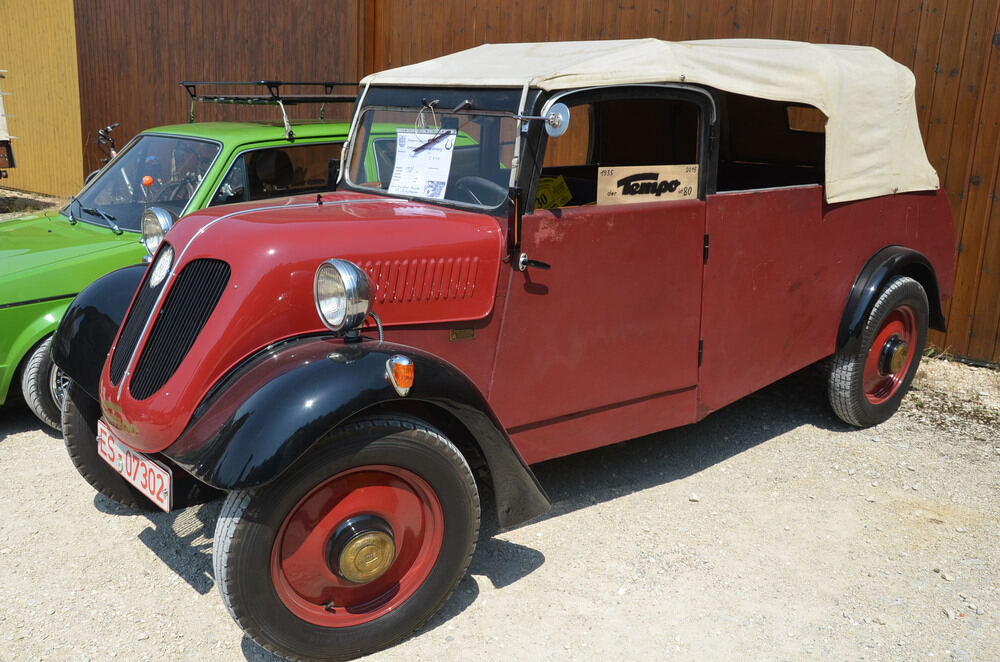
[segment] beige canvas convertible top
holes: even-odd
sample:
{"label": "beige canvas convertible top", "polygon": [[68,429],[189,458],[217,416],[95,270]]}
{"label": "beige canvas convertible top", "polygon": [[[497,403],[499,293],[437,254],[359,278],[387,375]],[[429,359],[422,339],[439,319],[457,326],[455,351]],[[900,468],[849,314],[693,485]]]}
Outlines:
{"label": "beige canvas convertible top", "polygon": [[362,84],[462,87],[529,87],[550,91],[605,85],[674,82],[701,84],[742,95],[812,105],[827,115],[826,140],[825,196],[829,202],[841,202],[901,192],[938,189],[938,177],[927,159],[917,120],[912,72],[875,48],[772,40],[736,39],[669,42],[651,38],[632,40],[488,44],[419,63],[368,75]]}

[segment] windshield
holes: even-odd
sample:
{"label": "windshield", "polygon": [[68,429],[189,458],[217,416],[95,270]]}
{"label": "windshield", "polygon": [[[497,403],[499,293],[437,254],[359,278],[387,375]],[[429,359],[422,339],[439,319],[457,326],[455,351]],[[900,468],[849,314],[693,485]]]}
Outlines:
{"label": "windshield", "polygon": [[516,121],[509,115],[472,111],[442,111],[432,103],[422,108],[397,108],[369,107],[363,111],[353,143],[347,181],[368,191],[483,208],[496,208],[506,200],[517,133]]}
{"label": "windshield", "polygon": [[116,157],[62,212],[74,218],[98,225],[109,226],[111,221],[123,230],[140,231],[140,215],[148,205],[156,204],[180,216],[201,184],[203,178],[220,150],[219,143],[187,138],[146,134],[141,136]]}

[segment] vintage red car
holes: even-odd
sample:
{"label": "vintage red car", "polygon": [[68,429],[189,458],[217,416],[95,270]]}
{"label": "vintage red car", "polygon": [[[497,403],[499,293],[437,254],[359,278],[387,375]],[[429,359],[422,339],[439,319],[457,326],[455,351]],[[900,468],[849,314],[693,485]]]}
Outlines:
{"label": "vintage red car", "polygon": [[297,658],[343,659],[387,647],[410,634],[435,612],[465,572],[479,532],[479,485],[492,488],[501,527],[515,526],[547,511],[549,502],[528,465],[692,422],[798,369],[830,358],[829,396],[835,414],[853,426],[875,425],[894,414],[917,369],[930,327],[943,330],[942,299],[953,292],[954,237],[949,204],[920,142],[910,71],[872,48],[747,40],[674,43],[650,40],[486,45],[364,79],[336,192],[201,210],[178,222],[163,238],[150,265],[117,271],[83,292],[65,315],[54,345],[55,361],[74,380],[62,415],[66,444],[81,473],[99,492],[130,506],[172,508],[227,492],[214,539],[215,577],[231,615],[252,638],[275,653]]}

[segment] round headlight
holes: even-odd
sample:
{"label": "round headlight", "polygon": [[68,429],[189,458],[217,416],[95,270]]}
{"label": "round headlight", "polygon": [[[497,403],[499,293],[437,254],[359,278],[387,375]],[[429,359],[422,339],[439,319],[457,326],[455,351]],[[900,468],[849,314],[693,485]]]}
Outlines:
{"label": "round headlight", "polygon": [[368,316],[370,309],[370,285],[366,274],[357,266],[349,261],[338,259],[330,259],[323,262],[316,271],[314,282],[314,292],[317,309],[321,319],[326,326],[336,332],[349,331],[361,325]]}
{"label": "round headlight", "polygon": [[156,207],[150,207],[145,210],[141,217],[141,221],[142,241],[150,257],[155,254],[164,236],[173,224],[173,218],[171,214],[164,209]]}
{"label": "round headlight", "polygon": [[166,245],[151,267],[151,272],[149,280],[149,286],[154,289],[160,284],[169,272],[171,265],[172,267],[173,251],[172,246]]}

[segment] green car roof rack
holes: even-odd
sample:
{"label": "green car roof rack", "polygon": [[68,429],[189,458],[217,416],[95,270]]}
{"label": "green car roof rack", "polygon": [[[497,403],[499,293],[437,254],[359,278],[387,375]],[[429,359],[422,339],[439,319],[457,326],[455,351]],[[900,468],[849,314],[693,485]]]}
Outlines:
{"label": "green car roof rack", "polygon": [[[357,83],[325,81],[291,81],[257,80],[255,81],[182,81],[178,83],[185,88],[191,99],[188,122],[193,123],[195,119],[194,107],[196,102],[227,104],[256,105],[275,105],[280,108],[287,138],[291,140],[294,136],[285,108],[286,105],[294,105],[306,103],[320,103],[320,119],[325,119],[325,103],[354,102],[357,93],[334,92],[336,88],[357,87]],[[213,91],[198,90],[199,86],[205,87],[240,86],[251,86],[265,89],[267,93],[247,94],[222,93]],[[287,86],[322,88],[323,93],[290,93],[282,88]]]}

